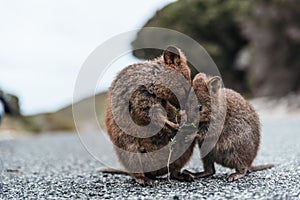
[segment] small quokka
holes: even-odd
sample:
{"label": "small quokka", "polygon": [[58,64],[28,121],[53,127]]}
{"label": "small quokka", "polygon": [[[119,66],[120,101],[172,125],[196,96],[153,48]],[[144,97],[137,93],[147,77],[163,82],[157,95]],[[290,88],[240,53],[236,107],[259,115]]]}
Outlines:
{"label": "small quokka", "polygon": [[[215,173],[214,163],[236,170],[236,172],[229,175],[227,179],[230,182],[242,177],[249,171],[254,171],[266,169],[273,167],[271,164],[267,165],[253,166],[251,165],[256,156],[259,147],[260,139],[260,123],[259,116],[251,105],[238,93],[230,89],[222,88],[222,81],[220,77],[216,76],[210,77],[203,73],[199,73],[194,77],[192,84],[195,93],[198,99],[199,105],[195,108],[190,108],[188,112],[188,118],[198,120],[199,124],[197,135],[195,140],[199,142],[199,147],[204,144],[205,140],[210,141],[215,141],[215,144],[211,144],[211,150],[202,156],[204,171],[197,173],[191,173],[185,169],[184,173],[190,173],[196,178],[209,177]],[[203,153],[201,148],[200,150],[201,154]]]}
{"label": "small quokka", "polygon": [[[116,153],[121,163],[129,174],[135,178],[136,182],[145,185],[152,185],[154,179],[170,172],[170,177],[179,180],[192,180],[191,174],[181,174],[181,169],[188,161],[192,154],[193,148],[186,148],[183,152],[174,152],[171,156],[175,162],[169,163],[169,158],[170,152],[169,143],[175,136],[179,127],[180,119],[178,112],[180,108],[181,101],[184,106],[189,93],[191,86],[190,70],[184,55],[177,47],[168,47],[159,58],[131,65],[122,70],[113,82],[108,92],[106,104],[105,118],[105,122],[109,137],[114,145]],[[184,137],[177,140],[172,149],[181,149],[185,146]],[[146,133],[156,133],[150,136],[144,133]],[[152,122],[152,126],[148,125]],[[160,127],[161,123],[164,126]],[[175,156],[180,153],[180,156]]]}

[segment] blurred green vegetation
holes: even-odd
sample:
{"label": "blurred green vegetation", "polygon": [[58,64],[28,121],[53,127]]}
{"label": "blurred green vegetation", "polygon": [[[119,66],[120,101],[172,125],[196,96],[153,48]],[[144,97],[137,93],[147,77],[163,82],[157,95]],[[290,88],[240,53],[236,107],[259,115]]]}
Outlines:
{"label": "blurred green vegetation", "polygon": [[[242,93],[247,96],[282,96],[292,92],[299,91],[299,67],[296,69],[296,64],[292,67],[289,63],[297,63],[298,67],[300,58],[292,55],[299,55],[300,19],[299,21],[300,5],[298,0],[276,0],[256,1],[250,0],[246,1],[226,0],[179,0],[170,4],[158,11],[143,27],[161,27],[176,30],[189,36],[201,44],[208,52],[218,67],[223,78],[226,87],[230,87]],[[144,46],[151,46],[162,43],[167,45],[174,43],[174,38],[145,31],[142,29],[132,43],[134,49]],[[140,49],[133,52],[134,56],[145,59],[152,58],[159,55],[161,51],[150,49]],[[183,49],[189,59],[199,56],[193,47],[190,49]],[[285,83],[278,89],[273,87],[278,84],[278,80],[283,81],[290,77],[289,84]],[[192,67],[193,76],[197,71]],[[275,74],[277,81],[271,78]],[[293,39],[288,33],[292,31]]]}

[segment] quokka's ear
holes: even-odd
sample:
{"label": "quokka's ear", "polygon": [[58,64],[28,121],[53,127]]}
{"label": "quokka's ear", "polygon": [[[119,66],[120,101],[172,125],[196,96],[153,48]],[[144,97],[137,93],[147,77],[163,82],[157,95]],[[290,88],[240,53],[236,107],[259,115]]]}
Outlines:
{"label": "quokka's ear", "polygon": [[207,81],[207,84],[209,91],[213,94],[217,93],[220,88],[221,90],[222,84],[222,80],[219,76],[215,76],[211,78]]}
{"label": "quokka's ear", "polygon": [[173,46],[169,46],[163,53],[163,57],[164,61],[167,65],[175,64],[176,65],[180,65],[181,63],[181,59],[182,59],[181,57],[183,56],[181,52],[177,47]]}
{"label": "quokka's ear", "polygon": [[196,74],[192,82],[192,85],[196,87],[202,84],[202,85],[205,84],[206,84],[206,80],[207,78],[206,74],[202,73],[197,73],[199,74]]}

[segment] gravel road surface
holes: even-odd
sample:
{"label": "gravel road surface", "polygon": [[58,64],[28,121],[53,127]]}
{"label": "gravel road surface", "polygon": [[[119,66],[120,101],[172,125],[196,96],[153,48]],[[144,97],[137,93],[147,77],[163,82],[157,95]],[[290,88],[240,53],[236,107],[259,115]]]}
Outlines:
{"label": "gravel road surface", "polygon": [[[227,183],[226,178],[232,171],[217,165],[217,172],[213,177],[197,180],[191,183],[186,183],[175,181],[168,182],[166,178],[156,181],[153,187],[142,187],[137,184],[129,176],[104,174],[97,171],[103,165],[91,156],[83,146],[77,134],[65,133],[51,133],[11,140],[0,141],[0,167],[1,171],[0,182],[0,199],[34,198],[43,199],[67,199],[71,198],[88,199],[300,199],[300,132],[299,117],[289,117],[284,120],[274,117],[264,117],[261,147],[254,164],[263,164],[272,163],[276,165],[274,169],[250,173],[245,177],[232,183]],[[197,152],[186,168],[198,171],[202,168]],[[111,152],[103,152],[113,160]]]}

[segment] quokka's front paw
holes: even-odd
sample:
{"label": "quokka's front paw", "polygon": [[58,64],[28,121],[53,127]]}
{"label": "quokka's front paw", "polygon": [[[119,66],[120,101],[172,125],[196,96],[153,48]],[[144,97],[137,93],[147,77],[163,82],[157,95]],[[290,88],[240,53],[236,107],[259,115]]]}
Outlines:
{"label": "quokka's front paw", "polygon": [[179,124],[175,124],[172,128],[176,130],[179,130],[180,127]]}
{"label": "quokka's front paw", "polygon": [[198,139],[198,136],[197,131],[193,133],[186,136],[185,138],[185,142],[188,143],[196,139],[197,137]]}
{"label": "quokka's front paw", "polygon": [[179,124],[171,122],[172,121],[166,120],[166,122],[165,123],[169,125],[172,129],[177,130],[180,128]]}

